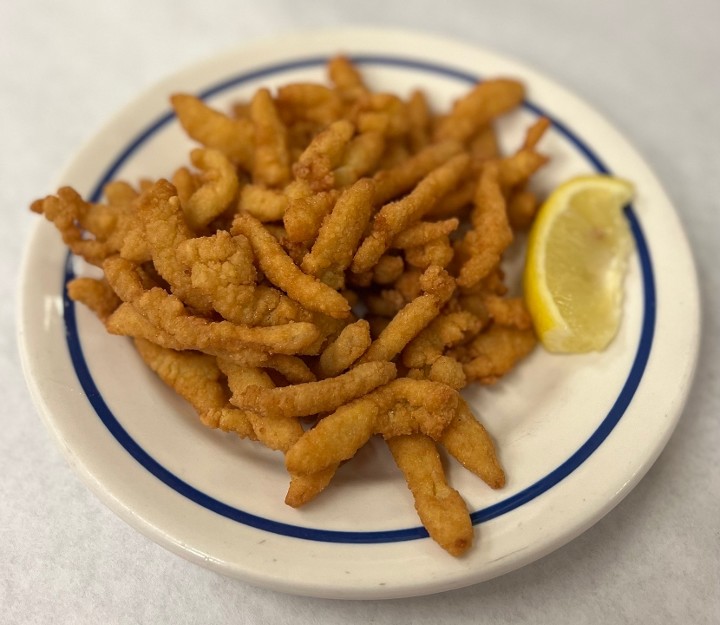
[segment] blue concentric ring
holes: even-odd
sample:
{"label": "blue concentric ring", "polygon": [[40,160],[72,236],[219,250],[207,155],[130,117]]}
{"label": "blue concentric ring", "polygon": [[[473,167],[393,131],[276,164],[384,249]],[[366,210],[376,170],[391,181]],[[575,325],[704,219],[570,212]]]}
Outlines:
{"label": "blue concentric ring", "polygon": [[[63,275],[64,313],[68,349],[80,384],[98,416],[120,445],[149,472],[175,491],[204,508],[245,525],[281,535],[317,541],[347,543],[382,543],[409,540],[427,537],[427,531],[421,526],[389,531],[360,532],[334,531],[292,525],[257,516],[213,498],[185,482],[157,462],[129,435],[109,408],[98,389],[86,362],[80,341],[74,303],[67,295],[67,283],[75,277],[71,258],[68,254]],[[551,472],[520,492],[493,505],[473,512],[471,517],[474,524],[490,520],[520,507],[553,487],[582,465],[603,442],[620,420],[631,401],[643,376],[653,342],[656,316],[655,282],[650,254],[640,223],[632,208],[627,206],[626,213],[634,238],[641,271],[644,309],[638,347],[630,370],[613,406],[595,431],[571,456]],[[205,89],[199,95],[206,98],[251,81],[291,70],[322,67],[327,63],[328,57],[311,57],[287,63],[269,65],[254,71],[234,76]],[[357,65],[408,68],[456,79],[467,84],[475,84],[479,76],[445,66],[398,57],[363,55],[352,57]],[[100,202],[103,188],[131,156],[159,130],[174,119],[174,114],[170,112],[161,116],[129,142],[106,170],[90,195],[90,202]],[[533,104],[525,102],[523,106],[529,111],[550,118],[555,130],[560,133],[601,173],[609,173],[607,168],[590,148],[562,122]]]}

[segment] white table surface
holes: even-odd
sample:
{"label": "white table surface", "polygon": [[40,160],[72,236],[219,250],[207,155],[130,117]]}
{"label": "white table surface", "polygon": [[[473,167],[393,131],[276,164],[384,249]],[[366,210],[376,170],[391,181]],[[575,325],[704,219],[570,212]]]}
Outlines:
{"label": "white table surface", "polygon": [[[161,0],[98,2],[75,0],[3,0],[0,4],[0,192],[4,221],[0,230],[0,377],[4,399],[0,419],[0,621],[7,624],[54,623],[296,623],[495,623],[720,623],[720,282],[716,256],[720,243],[720,36],[720,3],[716,0],[610,0],[591,2],[567,0],[464,1],[460,2],[326,1]],[[656,464],[628,497],[594,527],[563,548],[525,568],[477,586],[429,597],[390,601],[346,602],[295,597],[258,589],[195,566],[155,545],[107,510],[73,473],[33,407],[21,373],[15,335],[16,293],[20,259],[36,217],[26,209],[31,200],[51,191],[57,174],[77,148],[138,93],[175,70],[243,42],[298,31],[343,25],[391,26],[431,32],[487,47],[520,60],[555,78],[595,106],[627,135],[662,179],[686,227],[696,257],[703,295],[703,338],[696,380],[679,426]]]}

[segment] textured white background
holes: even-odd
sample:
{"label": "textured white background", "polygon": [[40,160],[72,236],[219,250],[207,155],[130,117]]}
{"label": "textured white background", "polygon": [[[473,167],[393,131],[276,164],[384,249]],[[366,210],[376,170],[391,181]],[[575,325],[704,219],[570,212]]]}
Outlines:
{"label": "textured white background", "polygon": [[[1,0],[0,11],[0,203],[4,220],[0,232],[0,366],[3,406],[0,417],[0,622],[11,624],[158,623],[368,623],[401,625],[407,623],[719,623],[720,619],[720,288],[716,258],[720,240],[720,78],[720,3],[715,0],[621,0],[416,1],[264,0],[254,3],[241,0],[161,0],[98,2],[75,0]],[[638,487],[608,516],[572,543],[533,565],[484,584],[436,596],[384,602],[345,602],[299,598],[256,589],[196,567],[156,546],[110,513],[75,477],[32,407],[20,369],[15,336],[16,290],[20,259],[35,217],[26,210],[30,200],[50,192],[56,176],[71,155],[118,110],[151,84],[184,66],[246,41],[316,28],[353,25],[402,27],[449,36],[512,56],[555,78],[603,112],[637,147],[663,181],[685,225],[696,256],[703,294],[703,337],[697,377],[682,419],[666,450]]]}

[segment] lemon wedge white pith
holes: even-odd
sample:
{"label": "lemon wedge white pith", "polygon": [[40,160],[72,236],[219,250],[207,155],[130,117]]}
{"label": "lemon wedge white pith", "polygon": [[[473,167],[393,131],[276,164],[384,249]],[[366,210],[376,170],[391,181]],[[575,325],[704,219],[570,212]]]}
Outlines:
{"label": "lemon wedge white pith", "polygon": [[622,208],[632,200],[633,186],[626,181],[606,175],[593,175],[574,178],[558,187],[543,204],[530,233],[523,282],[526,300],[540,341],[551,352],[575,353],[602,350],[612,341],[619,327],[622,310],[623,286],[628,254],[632,246],[632,236]]}

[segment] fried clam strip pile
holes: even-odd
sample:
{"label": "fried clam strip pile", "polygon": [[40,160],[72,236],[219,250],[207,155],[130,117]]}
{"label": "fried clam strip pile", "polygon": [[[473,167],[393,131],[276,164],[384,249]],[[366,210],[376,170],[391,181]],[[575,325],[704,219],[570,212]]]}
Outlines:
{"label": "fried clam strip pile", "polygon": [[384,439],[413,496],[417,512],[430,535],[451,554],[460,555],[473,543],[473,529],[465,502],[446,480],[441,453],[443,449],[494,489],[506,481],[490,437],[458,392],[470,383],[493,384],[532,350],[535,340],[522,299],[509,296],[500,263],[516,232],[531,225],[538,203],[528,181],[547,159],[535,149],[549,122],[539,119],[513,153],[501,155],[493,126],[496,118],[517,108],[525,97],[522,85],[506,78],[481,82],[442,113],[432,111],[422,90],[405,97],[370,90],[356,66],[339,56],[328,63],[328,84],[296,83],[259,91],[227,112],[216,110],[191,94],[176,94],[170,99],[180,125],[199,146],[190,152],[188,162],[164,179],[108,183],[101,203],[89,203],[70,187],[35,202],[31,208],[53,222],[72,252],[103,271],[103,278],[78,277],[68,285],[70,297],[92,309],[110,333],[132,337],[142,360],[194,407],[205,425],[239,435],[283,453],[291,481],[285,501],[294,508],[309,502],[329,484],[337,468],[373,437]]}

